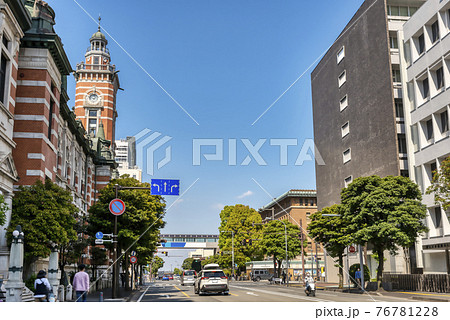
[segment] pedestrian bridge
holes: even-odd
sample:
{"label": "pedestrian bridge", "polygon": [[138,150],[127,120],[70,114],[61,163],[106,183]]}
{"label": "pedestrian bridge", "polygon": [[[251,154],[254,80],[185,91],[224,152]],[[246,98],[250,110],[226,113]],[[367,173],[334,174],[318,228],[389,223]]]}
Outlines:
{"label": "pedestrian bridge", "polygon": [[158,249],[189,249],[212,248],[218,248],[219,235],[210,235],[188,234],[160,234],[160,239],[166,241],[161,243],[161,246],[158,246]]}

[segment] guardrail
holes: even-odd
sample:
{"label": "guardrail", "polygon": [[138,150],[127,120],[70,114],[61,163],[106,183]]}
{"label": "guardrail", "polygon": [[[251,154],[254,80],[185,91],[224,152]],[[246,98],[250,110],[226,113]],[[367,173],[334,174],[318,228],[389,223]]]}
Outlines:
{"label": "guardrail", "polygon": [[389,291],[394,290],[401,290],[416,291],[431,292],[446,293],[450,292],[450,275],[442,274],[397,274],[383,273],[382,285],[384,289]]}

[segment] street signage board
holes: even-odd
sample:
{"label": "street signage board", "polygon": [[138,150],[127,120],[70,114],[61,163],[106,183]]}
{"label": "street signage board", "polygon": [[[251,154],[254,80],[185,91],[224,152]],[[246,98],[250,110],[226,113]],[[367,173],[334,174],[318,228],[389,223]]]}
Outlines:
{"label": "street signage board", "polygon": [[131,251],[130,255],[131,253],[131,256],[136,256],[136,251]]}
{"label": "street signage board", "polygon": [[116,198],[111,201],[109,205],[109,209],[112,214],[117,216],[122,215],[125,211],[125,203],[120,199]]}
{"label": "street signage board", "polygon": [[95,235],[96,239],[102,239],[104,236],[105,235],[101,232],[97,232]]}
{"label": "street signage board", "polygon": [[354,246],[350,246],[349,248],[349,252],[351,253],[355,253],[356,252],[356,248]]}
{"label": "street signage board", "polygon": [[95,244],[103,244],[103,239],[96,239],[95,242]]}
{"label": "street signage board", "polygon": [[151,194],[154,195],[179,195],[180,185],[180,180],[160,179],[151,179]]}
{"label": "street signage board", "polygon": [[131,256],[130,259],[130,263],[134,264],[137,263],[137,257],[135,256]]}

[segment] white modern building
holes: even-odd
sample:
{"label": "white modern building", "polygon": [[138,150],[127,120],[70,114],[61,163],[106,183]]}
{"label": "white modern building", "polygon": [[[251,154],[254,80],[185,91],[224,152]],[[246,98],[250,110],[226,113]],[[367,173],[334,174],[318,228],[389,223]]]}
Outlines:
{"label": "white modern building", "polygon": [[142,183],[142,170],[136,166],[136,144],[135,137],[128,137],[125,139],[115,140],[116,148],[116,161],[118,164],[118,170],[120,176],[127,174],[131,177],[136,179]]}
{"label": "white modern building", "polygon": [[441,162],[450,155],[449,122],[450,86],[450,0],[427,0],[414,15],[406,22],[398,33],[401,55],[401,65],[405,114],[405,123],[408,145],[409,172],[411,177],[419,186],[423,194],[423,202],[427,207],[428,214],[426,218],[426,224],[430,230],[416,243],[416,258],[417,268],[425,273],[450,273],[450,212],[445,212],[434,200],[434,195],[427,195],[426,190],[431,184],[433,172],[439,169]]}

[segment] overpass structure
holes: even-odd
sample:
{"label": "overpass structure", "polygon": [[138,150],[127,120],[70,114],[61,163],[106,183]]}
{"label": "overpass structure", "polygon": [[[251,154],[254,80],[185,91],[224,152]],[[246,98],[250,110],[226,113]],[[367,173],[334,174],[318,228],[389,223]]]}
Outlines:
{"label": "overpass structure", "polygon": [[216,254],[219,248],[218,245],[219,235],[184,234],[161,234],[160,237],[161,240],[165,240],[167,242],[162,242],[158,249],[214,249]]}

